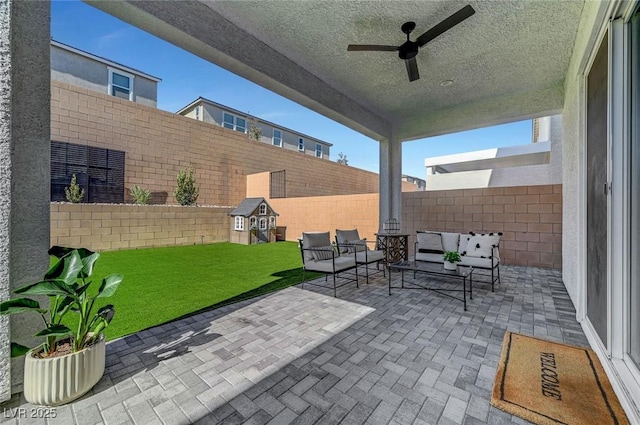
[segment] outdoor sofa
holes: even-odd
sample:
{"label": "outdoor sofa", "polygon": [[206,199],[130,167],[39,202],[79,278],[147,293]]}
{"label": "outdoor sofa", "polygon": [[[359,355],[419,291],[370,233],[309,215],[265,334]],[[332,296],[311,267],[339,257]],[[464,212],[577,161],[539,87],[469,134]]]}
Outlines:
{"label": "outdoor sofa", "polygon": [[[500,283],[500,260],[499,247],[501,232],[483,233],[470,232],[466,234],[423,230],[417,232],[415,246],[415,260],[419,261],[443,263],[443,253],[450,251],[460,252],[461,260],[457,265],[467,267],[472,266],[474,270],[481,269],[491,271],[486,273],[490,280],[493,292],[495,282]],[[479,275],[474,273],[474,278]]]}

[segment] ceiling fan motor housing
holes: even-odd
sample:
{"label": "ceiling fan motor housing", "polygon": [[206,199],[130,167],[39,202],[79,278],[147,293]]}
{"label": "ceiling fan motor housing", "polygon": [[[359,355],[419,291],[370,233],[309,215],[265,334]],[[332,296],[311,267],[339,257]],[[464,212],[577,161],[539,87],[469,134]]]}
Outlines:
{"label": "ceiling fan motor housing", "polygon": [[407,41],[399,47],[399,57],[405,60],[410,59],[414,57],[418,54],[419,47],[417,43],[412,41]]}

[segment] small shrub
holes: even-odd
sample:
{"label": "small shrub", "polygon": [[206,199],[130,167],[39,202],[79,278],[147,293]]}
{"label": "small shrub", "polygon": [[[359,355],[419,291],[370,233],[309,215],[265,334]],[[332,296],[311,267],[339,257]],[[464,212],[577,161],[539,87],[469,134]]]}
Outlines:
{"label": "small shrub", "polygon": [[174,192],[175,199],[180,205],[185,206],[193,205],[195,204],[199,194],[199,190],[195,184],[195,170],[193,166],[191,166],[186,169],[179,172],[177,178],[177,186]]}
{"label": "small shrub", "polygon": [[249,127],[247,131],[247,136],[250,140],[254,140],[259,141],[261,136],[262,132],[259,126],[258,125],[258,121],[254,118],[252,119],[251,119],[249,123]]}
{"label": "small shrub", "polygon": [[135,204],[144,205],[148,205],[151,194],[151,191],[147,189],[142,188],[135,184],[130,190],[130,194]]}
{"label": "small shrub", "polygon": [[77,183],[77,179],[75,174],[73,174],[71,180],[69,187],[65,187],[65,192],[66,198],[68,202],[75,203],[79,203],[83,201],[84,197],[84,191]]}

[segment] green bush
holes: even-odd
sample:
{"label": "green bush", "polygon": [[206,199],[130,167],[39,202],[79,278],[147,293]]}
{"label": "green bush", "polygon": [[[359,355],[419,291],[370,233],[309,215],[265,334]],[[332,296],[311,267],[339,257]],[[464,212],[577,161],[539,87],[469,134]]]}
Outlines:
{"label": "green bush", "polygon": [[179,172],[177,178],[177,186],[174,192],[175,199],[179,204],[184,206],[193,205],[196,203],[199,194],[199,190],[195,184],[195,170],[193,166],[189,166],[188,168]]}
{"label": "green bush", "polygon": [[151,194],[151,190],[141,188],[137,185],[134,185],[130,190],[130,194],[135,204],[144,205],[148,205]]}
{"label": "green bush", "polygon": [[83,201],[84,197],[84,191],[77,183],[77,179],[75,174],[73,174],[71,179],[70,186],[65,187],[65,194],[68,202],[75,203],[79,203]]}

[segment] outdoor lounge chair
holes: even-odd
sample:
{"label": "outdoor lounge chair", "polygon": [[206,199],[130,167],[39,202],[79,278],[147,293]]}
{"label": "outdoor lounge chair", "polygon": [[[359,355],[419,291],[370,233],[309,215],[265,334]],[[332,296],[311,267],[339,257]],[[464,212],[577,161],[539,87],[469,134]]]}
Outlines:
{"label": "outdoor lounge chair", "polygon": [[355,253],[355,257],[357,265],[365,265],[366,283],[369,284],[369,264],[376,263],[376,270],[373,274],[382,272],[386,276],[384,265],[381,270],[379,266],[385,257],[384,251],[378,250],[370,250],[366,243],[375,243],[375,241],[369,241],[360,238],[357,229],[349,230],[344,230],[336,229],[336,243],[338,250],[341,254],[346,254]]}
{"label": "outdoor lounge chair", "polygon": [[[337,288],[355,280],[357,288],[358,287],[356,258],[355,253],[342,255],[337,251],[335,246],[331,244],[329,232],[324,232],[320,233],[303,233],[299,243],[302,257],[303,267],[303,274],[302,289],[306,280],[306,272],[309,271],[325,273],[325,281],[327,281],[328,275],[331,274],[333,278],[333,282],[334,296],[337,296]],[[355,277],[351,277],[351,273],[345,273],[346,277],[342,277],[348,281],[338,285],[336,281],[339,273],[350,271],[351,269],[355,269]],[[308,282],[310,285],[315,283]],[[314,284],[320,286],[327,286]]]}

